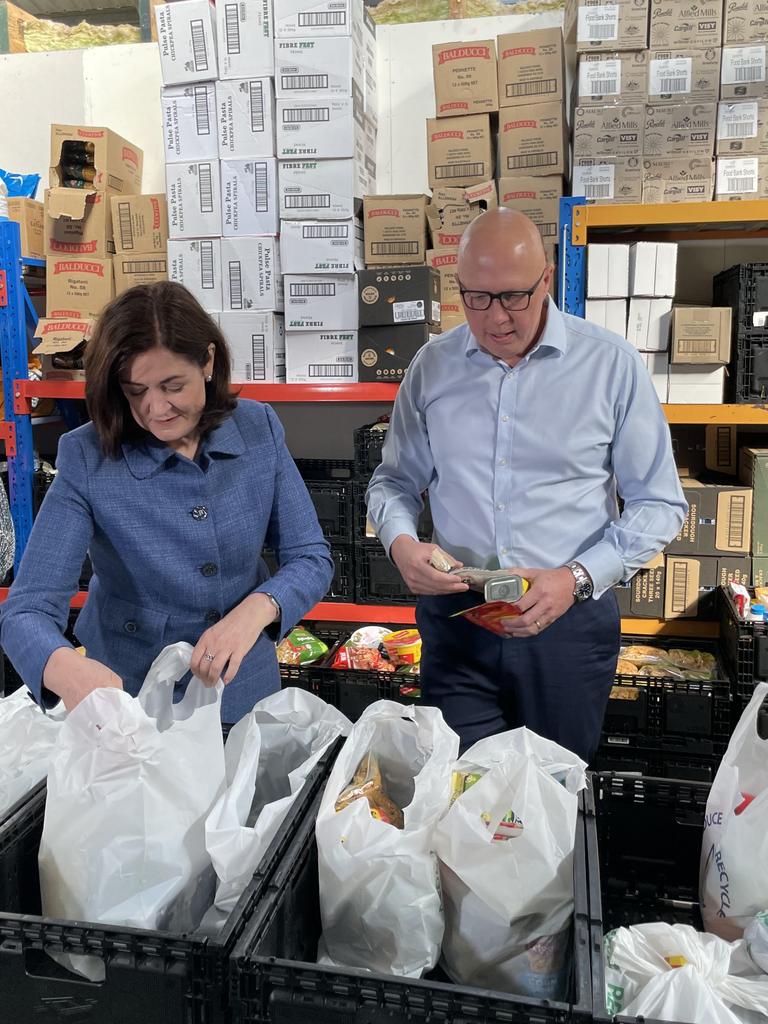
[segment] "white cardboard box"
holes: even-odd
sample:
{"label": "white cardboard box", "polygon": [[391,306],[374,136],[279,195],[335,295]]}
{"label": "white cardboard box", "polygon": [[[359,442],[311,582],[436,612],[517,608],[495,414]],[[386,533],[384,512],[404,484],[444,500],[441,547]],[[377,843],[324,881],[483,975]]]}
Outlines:
{"label": "white cardboard box", "polygon": [[627,329],[627,302],[625,298],[618,299],[587,299],[585,303],[585,319],[593,323],[612,331],[625,338]]}
{"label": "white cardboard box", "polygon": [[668,351],[673,298],[655,298],[631,297],[629,304],[629,312],[627,330],[627,338],[638,350],[646,352],[664,352]]}
{"label": "white cardboard box", "polygon": [[184,240],[168,240],[168,278],[185,286],[208,312],[219,312],[222,308],[221,248],[219,239],[188,239]]}
{"label": "white cardboard box", "polygon": [[674,297],[675,293],[677,261],[677,243],[638,242],[630,245],[629,262],[629,296]]}
{"label": "white cardboard box", "polygon": [[221,252],[223,287],[223,310],[227,312],[257,310],[282,311],[284,307],[283,282],[278,239],[271,236],[256,236],[252,237],[223,238],[221,242]]}
{"label": "white cardboard box", "polygon": [[272,75],[274,70],[274,48],[272,10],[272,0],[220,0],[216,5],[216,13],[219,79],[234,79],[255,76]]}
{"label": "white cardboard box", "polygon": [[358,383],[357,352],[358,331],[332,332],[293,332],[286,335],[286,382],[299,384],[324,383]]}
{"label": "white cardboard box", "polygon": [[609,244],[589,243],[587,247],[587,298],[621,298],[628,296],[629,246],[625,244]]}
{"label": "white cardboard box", "polygon": [[274,0],[275,38],[312,35],[344,36],[351,34],[355,0]]}
{"label": "white cardboard box", "polygon": [[365,55],[358,52],[351,37],[318,36],[313,38],[275,39],[275,91],[279,98],[328,95],[351,96],[353,80],[357,83],[364,97],[364,78],[362,61]]}
{"label": "white cardboard box", "polygon": [[279,228],[277,188],[277,161],[273,158],[251,160],[225,160],[221,161],[222,187],[222,234],[226,237],[245,235],[276,235]]}
{"label": "white cardboard box", "polygon": [[641,352],[641,357],[647,368],[660,403],[664,404],[668,403],[669,377],[669,357],[667,352]]}
{"label": "white cardboard box", "polygon": [[216,97],[218,113],[219,143],[219,153],[222,159],[241,159],[257,157],[272,157],[275,153],[275,134],[273,86],[270,78],[245,79],[221,81],[216,84]]}
{"label": "white cardboard box", "polygon": [[302,98],[278,99],[276,105],[276,132],[277,154],[281,159],[333,159],[350,158],[355,155],[355,138],[358,133],[353,116],[353,101],[351,96],[307,97]]}
{"label": "white cardboard box", "polygon": [[355,215],[355,161],[351,159],[341,160],[322,160],[279,161],[279,199],[280,217],[286,219],[349,219]]}
{"label": "white cardboard box", "polygon": [[166,189],[168,208],[169,238],[192,238],[221,236],[222,230],[222,216],[219,160],[213,160],[166,164]]}
{"label": "white cardboard box", "polygon": [[283,317],[271,312],[224,313],[220,314],[220,326],[230,347],[233,383],[285,383],[285,338]]}
{"label": "white cardboard box", "polygon": [[725,379],[725,367],[721,366],[715,368],[687,365],[671,364],[669,368],[669,384],[668,401],[672,404],[722,404]]}
{"label": "white cardboard box", "polygon": [[175,162],[212,159],[218,158],[217,117],[215,83],[210,82],[191,85],[170,87],[161,89],[161,102],[163,113],[163,128],[166,162]]}
{"label": "white cardboard box", "polygon": [[363,266],[363,249],[362,226],[358,220],[328,221],[297,221],[287,220],[281,223],[280,236],[281,265],[285,274],[304,274],[327,273],[340,274],[353,273]]}
{"label": "white cardboard box", "polygon": [[206,0],[176,0],[171,3],[155,6],[155,16],[162,77],[164,85],[174,85],[216,80],[217,76],[216,44],[214,7]]}
{"label": "white cardboard box", "polygon": [[348,331],[357,329],[358,315],[357,276],[353,274],[345,275],[318,274],[314,275],[284,275],[285,301],[285,321],[286,331]]}

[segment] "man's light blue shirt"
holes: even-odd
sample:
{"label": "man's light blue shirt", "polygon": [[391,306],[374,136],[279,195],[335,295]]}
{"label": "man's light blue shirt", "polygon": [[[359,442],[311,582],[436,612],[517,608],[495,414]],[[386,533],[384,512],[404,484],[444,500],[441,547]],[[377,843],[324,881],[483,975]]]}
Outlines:
{"label": "man's light blue shirt", "polygon": [[[465,564],[482,567],[556,568],[578,558],[593,578],[596,598],[620,580],[627,580],[677,535],[688,511],[674,462],[669,429],[648,373],[637,351],[618,335],[561,311],[549,300],[545,328],[533,349],[513,368],[481,349],[465,324],[428,343],[417,353],[399,390],[382,455],[367,492],[369,517],[386,551],[400,533],[415,537],[422,492],[428,489],[436,543]],[[617,491],[624,504],[619,516]]]}

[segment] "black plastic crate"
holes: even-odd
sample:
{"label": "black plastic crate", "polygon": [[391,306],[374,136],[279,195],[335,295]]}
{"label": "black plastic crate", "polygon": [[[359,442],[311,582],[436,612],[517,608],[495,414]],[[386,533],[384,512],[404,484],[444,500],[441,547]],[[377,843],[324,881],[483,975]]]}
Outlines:
{"label": "black plastic crate", "polygon": [[[334,564],[334,574],[329,591],[324,597],[323,601],[338,602],[353,602],[355,598],[355,553],[354,546],[350,544],[330,543],[331,554]],[[275,552],[265,547],[262,552],[262,557],[267,565],[270,575],[274,575],[278,568]]]}
{"label": "black plastic crate", "polygon": [[341,543],[352,543],[353,537],[352,487],[353,463],[348,460],[336,460],[304,459],[296,462],[316,511],[323,534],[330,541]]}
{"label": "black plastic crate", "polygon": [[[44,790],[46,785],[45,778],[33,786],[9,808],[4,812],[0,812],[0,845],[5,835],[14,828],[14,822],[24,810],[27,804],[37,802]],[[11,893],[16,885],[12,870],[8,878],[0,874],[0,904],[5,905],[8,901]]]}
{"label": "black plastic crate", "polygon": [[[709,784],[677,779],[641,778],[601,773],[592,776],[593,790],[586,794],[586,834],[590,908],[592,920],[592,975],[595,1024],[616,1020],[636,1024],[637,1019],[623,1016],[615,1018],[606,1010],[603,947],[603,934],[616,927],[661,920],[702,928],[698,900],[699,870],[703,827]],[[646,1019],[644,1024],[658,1024]]]}
{"label": "black plastic crate", "polygon": [[[342,741],[336,741],[308,777],[303,791],[265,855],[258,870],[216,939],[193,933],[174,934],[117,926],[41,918],[37,858],[46,796],[42,794],[0,832],[0,878],[11,880],[0,917],[0,985],[3,1021],[57,1024],[62,1020],[91,1020],[100,1024],[174,1024],[227,1024],[231,1019],[229,1007],[229,958],[241,933],[268,890],[271,877],[287,855],[297,831],[320,796]],[[106,963],[106,980],[99,985],[80,980],[54,963],[44,950],[99,956]]]}
{"label": "black plastic crate", "polygon": [[763,262],[736,265],[717,274],[713,280],[713,306],[729,306],[733,312],[734,338],[737,331],[749,330],[757,326],[752,318],[755,312],[768,310],[768,263]]}
{"label": "black plastic crate", "polygon": [[[353,491],[354,525],[354,535],[355,543],[374,542],[377,537],[368,533],[366,500],[365,499],[367,483],[359,482],[354,484]],[[423,496],[424,507],[417,523],[417,535],[421,541],[431,541],[433,532],[433,524],[428,496],[425,492]]]}
{"label": "black plastic crate", "polygon": [[736,404],[758,404],[768,401],[768,330],[753,329],[733,335],[732,346],[732,354],[727,386],[728,390],[727,397]]}
{"label": "black plastic crate", "polygon": [[379,541],[369,541],[355,546],[356,599],[358,603],[381,604],[414,604],[417,597],[409,592],[395,565],[391,562]]}
{"label": "black plastic crate", "polygon": [[723,755],[692,755],[635,748],[629,744],[602,741],[591,761],[591,768],[596,771],[607,772],[617,772],[639,776],[649,776],[711,783],[714,779]]}
{"label": "black plastic crate", "polygon": [[275,874],[270,891],[257,910],[237,946],[232,959],[232,997],[235,1020],[242,1024],[302,1024],[307,1021],[324,1024],[435,1024],[453,1022],[459,1024],[586,1024],[591,1021],[591,1000],[586,853],[582,796],[580,803],[574,861],[575,912],[574,917],[574,966],[569,1003],[532,999],[428,979],[415,980],[346,968],[327,967],[316,964],[317,946],[321,932],[314,816],[309,816],[300,829],[286,859]]}
{"label": "black plastic crate", "polygon": [[387,428],[382,428],[374,424],[370,424],[354,430],[354,471],[356,478],[368,479],[382,460],[382,449],[387,436]]}
{"label": "black plastic crate", "polygon": [[747,621],[740,618],[727,589],[720,587],[718,591],[718,603],[720,626],[720,647],[723,659],[734,681],[734,695],[737,700],[744,702],[751,698],[756,683],[768,681],[768,623]]}

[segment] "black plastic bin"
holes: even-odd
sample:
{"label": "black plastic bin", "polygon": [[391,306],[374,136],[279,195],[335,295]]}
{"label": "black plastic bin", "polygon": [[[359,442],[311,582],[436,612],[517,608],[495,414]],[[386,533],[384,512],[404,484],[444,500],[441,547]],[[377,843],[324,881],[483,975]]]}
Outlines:
{"label": "black plastic bin", "polygon": [[414,604],[417,597],[409,592],[397,568],[390,560],[381,544],[376,540],[356,544],[355,557],[356,585],[356,598],[358,603],[379,604]]}
{"label": "black plastic bin", "polygon": [[388,423],[384,428],[379,424],[370,424],[354,430],[354,469],[355,477],[362,480],[368,479],[381,461],[383,446],[387,436]]}
{"label": "black plastic bin", "polygon": [[[46,796],[42,794],[0,831],[0,877],[13,879],[4,912],[0,913],[0,1018],[10,1024],[61,1024],[62,1020],[104,1024],[230,1024],[229,993],[229,956],[256,907],[261,905],[274,871],[283,863],[312,806],[319,797],[341,744],[338,740],[309,775],[304,790],[264,856],[262,864],[216,939],[192,934],[173,934],[125,927],[40,918],[39,884],[37,858]],[[106,962],[106,980],[99,985],[79,980],[53,963],[45,949],[98,956]]]}
{"label": "black plastic bin", "polygon": [[[365,498],[368,482],[356,482],[353,486],[354,534],[355,543],[375,543],[376,539],[375,534],[369,532],[367,514],[367,506]],[[423,496],[424,507],[417,523],[417,535],[421,541],[431,541],[433,532],[433,524],[428,496],[426,492]]]}
{"label": "black plastic bin", "polygon": [[732,354],[727,386],[728,391],[726,397],[736,404],[760,404],[768,401],[768,329],[754,329],[734,334],[732,338]]}
{"label": "black plastic bin", "polygon": [[734,680],[734,694],[740,707],[751,698],[756,683],[768,681],[768,623],[747,621],[740,617],[726,587],[718,589],[718,603],[720,626],[720,644],[723,658]]}
{"label": "black plastic bin", "polygon": [[737,332],[754,329],[757,325],[753,317],[756,312],[768,310],[768,262],[735,265],[715,275],[713,282],[713,305],[731,307],[733,314],[732,325],[735,339]]}
{"label": "black plastic bin", "polygon": [[276,872],[268,893],[253,916],[236,947],[232,961],[232,997],[235,1021],[239,1024],[395,1024],[491,1024],[587,1024],[592,1020],[584,819],[580,809],[574,863],[575,903],[574,928],[574,965],[570,1002],[564,1003],[526,998],[431,980],[415,980],[352,969],[321,966],[315,963],[321,928],[319,905],[317,854],[313,817],[307,816],[287,856]]}
{"label": "black plastic bin", "polygon": [[624,745],[612,744],[602,741],[593,757],[590,765],[595,771],[627,773],[636,776],[647,776],[671,779],[684,779],[698,782],[711,783],[714,779],[721,760],[721,756],[691,756],[634,748],[628,743]]}
{"label": "black plastic bin", "polygon": [[343,544],[350,544],[353,540],[353,501],[352,490],[353,462],[348,460],[301,459],[296,462],[316,511],[323,534],[330,541]]}

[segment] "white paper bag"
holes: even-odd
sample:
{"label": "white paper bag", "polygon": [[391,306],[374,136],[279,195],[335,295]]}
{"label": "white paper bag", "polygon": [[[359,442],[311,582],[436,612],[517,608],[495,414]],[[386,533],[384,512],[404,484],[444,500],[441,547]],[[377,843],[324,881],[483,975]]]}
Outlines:
{"label": "white paper bag", "polygon": [[727,940],[739,939],[751,918],[768,906],[768,740],[761,739],[757,730],[759,708],[768,694],[768,683],[762,683],[755,687],[754,695],[736,727],[717,773],[707,801],[700,874],[700,898],[703,922],[708,930]]}
{"label": "white paper bag", "polygon": [[[434,825],[447,806],[450,797],[451,767],[458,753],[459,740],[435,707],[406,706],[385,700],[369,706],[354,727],[338,758],[323,795],[316,825],[323,934],[319,951],[321,962],[416,978],[437,964],[443,932],[443,920],[436,864],[432,844]],[[339,812],[334,809],[338,798],[352,778],[362,758],[371,751],[378,756],[388,796],[403,810],[404,829],[373,818],[367,799],[357,799]]]}
{"label": "white paper bag", "polygon": [[25,686],[8,696],[0,699],[0,821],[8,811],[46,776],[50,758],[54,749],[63,717],[59,715],[46,715],[34,701]]}

